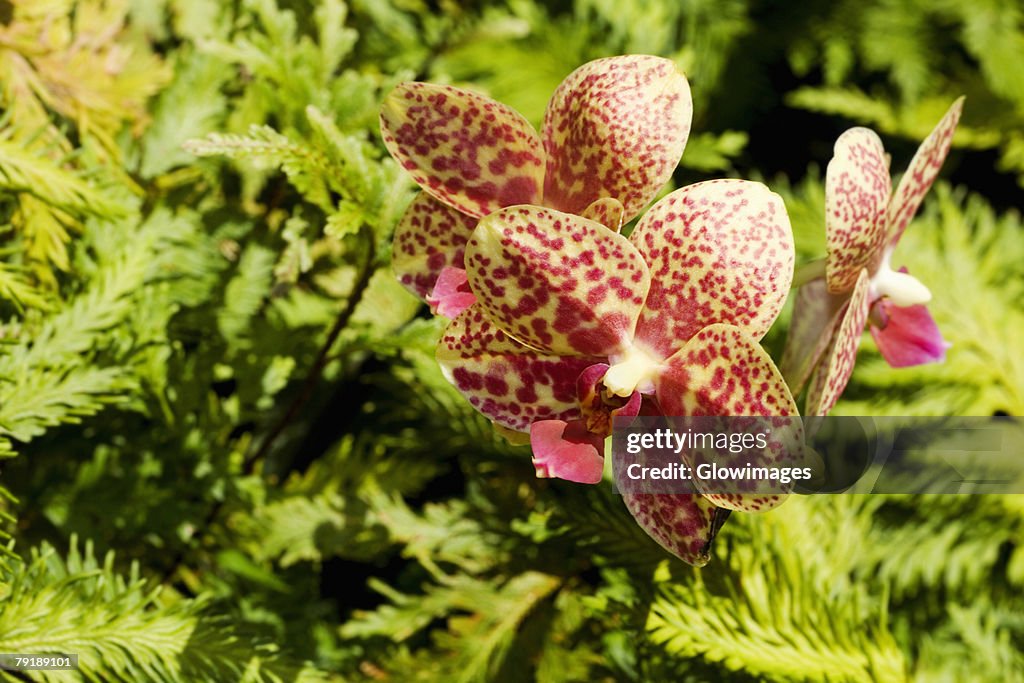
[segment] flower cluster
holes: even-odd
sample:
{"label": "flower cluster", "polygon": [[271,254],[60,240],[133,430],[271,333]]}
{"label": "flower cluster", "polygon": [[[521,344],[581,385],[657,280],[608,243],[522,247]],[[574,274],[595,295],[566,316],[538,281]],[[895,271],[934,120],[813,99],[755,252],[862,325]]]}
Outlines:
{"label": "flower cluster", "polygon": [[891,259],[896,245],[938,173],[948,153],[964,102],[962,97],[953,104],[919,148],[893,193],[888,158],[876,133],[861,127],[849,129],[838,138],[826,174],[826,217],[827,255],[824,272],[802,284],[797,294],[794,315],[780,367],[795,392],[810,378],[806,407],[807,415],[825,415],[832,409],[850,378],[865,322],[869,327],[881,354],[892,367],[897,368],[944,360],[947,345],[924,304],[932,298],[928,289],[904,269],[892,270]]}
{"label": "flower cluster", "polygon": [[517,205],[540,205],[584,216],[617,231],[656,195],[670,177],[686,145],[693,113],[688,82],[668,60],[643,55],[595,60],[574,71],[559,87],[548,104],[541,136],[514,110],[492,99],[455,87],[416,82],[403,83],[388,95],[381,109],[381,132],[386,147],[422,188],[395,231],[393,265],[402,283],[444,315],[454,317],[474,300],[463,271],[464,248],[479,218],[502,208]]}
{"label": "flower cluster", "polygon": [[[395,232],[394,267],[402,283],[451,321],[437,347],[437,359],[451,383],[504,433],[530,441],[537,475],[597,484],[604,470],[604,447],[614,417],[643,414],[691,416],[797,416],[793,394],[759,342],[781,311],[793,279],[794,241],[783,201],[762,184],[741,180],[715,180],[687,186],[662,198],[640,218],[628,239],[618,231],[650,202],[670,178],[688,139],[692,109],[687,81],[669,60],[647,56],[626,56],[593,61],[576,70],[559,86],[548,105],[541,136],[515,111],[484,96],[449,86],[405,82],[389,95],[382,106],[381,127],[385,146],[422,187]],[[881,147],[863,133],[851,131],[837,142],[837,158],[829,168],[829,297],[847,297],[834,311],[849,311],[871,299],[889,320],[887,339],[907,336],[898,330],[908,314],[891,308],[917,303],[893,295],[910,278],[888,269],[890,250],[934,175],[931,165],[949,144],[941,124],[913,180],[901,185],[894,208],[870,220],[884,238],[862,233],[863,208],[878,205],[862,182],[877,180]],[[707,562],[709,545],[730,510],[769,510],[783,500],[777,490],[741,494],[626,494],[623,500],[642,527],[668,550],[694,565]],[[845,339],[820,341],[821,330],[814,340],[827,360],[846,352]],[[844,319],[832,327],[841,331],[864,322]],[[854,253],[861,242],[872,245],[869,258]]]}

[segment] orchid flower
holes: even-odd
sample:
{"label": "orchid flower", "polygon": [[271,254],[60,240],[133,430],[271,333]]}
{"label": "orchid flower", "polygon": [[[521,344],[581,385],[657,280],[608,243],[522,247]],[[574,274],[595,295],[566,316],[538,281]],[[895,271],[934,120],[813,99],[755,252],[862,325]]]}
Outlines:
{"label": "orchid flower", "polygon": [[669,179],[686,145],[692,117],[692,102],[688,82],[671,61],[654,56],[631,55],[596,60],[579,67],[560,84],[548,104],[540,136],[518,112],[488,97],[450,86],[416,82],[401,83],[385,98],[380,117],[382,136],[388,150],[422,188],[395,229],[393,266],[400,280],[410,291],[429,302],[435,312],[452,318],[474,301],[463,269],[464,247],[479,219],[500,208],[521,204],[541,205],[595,219],[615,231],[651,201]]}
{"label": "orchid flower", "polygon": [[888,159],[878,135],[866,128],[851,128],[838,137],[826,174],[826,212],[827,256],[822,273],[818,262],[818,273],[798,289],[790,333],[780,366],[795,393],[810,379],[805,415],[825,415],[832,409],[850,378],[864,326],[867,322],[881,354],[895,368],[944,360],[947,346],[925,305],[932,297],[927,287],[903,269],[893,270],[891,261],[894,249],[942,166],[962,111],[963,97],[954,103],[919,148],[893,194]]}
{"label": "orchid flower", "polygon": [[[482,218],[468,240],[465,252],[466,279],[477,300],[450,323],[438,346],[437,357],[447,377],[474,407],[502,428],[529,433],[538,475],[595,483],[601,479],[604,442],[615,414],[634,415],[645,406],[666,415],[796,416],[796,405],[778,369],[758,343],[778,315],[791,284],[794,253],[792,233],[782,200],[758,182],[719,180],[690,185],[666,196],[643,216],[628,239],[595,220],[552,209],[526,205],[503,208]],[[653,538],[682,559],[698,565],[707,561],[707,548],[728,510],[767,510],[782,501],[780,494],[704,494],[624,495],[628,509]]]}

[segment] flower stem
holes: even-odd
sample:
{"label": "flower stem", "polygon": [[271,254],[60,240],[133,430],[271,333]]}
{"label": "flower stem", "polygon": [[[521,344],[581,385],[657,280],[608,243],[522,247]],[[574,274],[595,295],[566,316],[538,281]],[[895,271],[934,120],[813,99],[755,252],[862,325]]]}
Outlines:
{"label": "flower stem", "polygon": [[285,413],[263,440],[258,449],[243,462],[243,473],[247,475],[253,472],[257,463],[265,457],[276,440],[310,398],[323,370],[330,360],[329,354],[340,334],[347,326],[367,287],[374,272],[375,258],[375,246],[373,233],[364,226],[362,230],[370,235],[367,240],[368,252],[358,278],[346,302],[344,309],[340,312],[305,379],[302,388]]}
{"label": "flower stem", "polygon": [[826,259],[823,258],[803,264],[795,270],[791,288],[796,289],[813,280],[826,277]]}

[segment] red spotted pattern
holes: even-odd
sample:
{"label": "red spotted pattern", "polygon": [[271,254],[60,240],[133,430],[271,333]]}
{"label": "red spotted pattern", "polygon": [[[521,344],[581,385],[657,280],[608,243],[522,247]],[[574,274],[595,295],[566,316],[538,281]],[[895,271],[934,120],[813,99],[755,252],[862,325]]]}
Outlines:
{"label": "red spotted pattern", "polygon": [[628,346],[650,284],[650,274],[640,254],[627,239],[596,222],[578,216],[532,206],[518,206],[500,210],[482,219],[467,244],[465,260],[471,288],[489,318],[509,335],[531,347],[545,352],[569,356],[609,356]]}
{"label": "red spotted pattern", "polygon": [[805,284],[798,289],[785,347],[779,367],[793,395],[799,394],[832,338],[840,319],[840,314],[849,296],[828,294],[825,278],[817,278]]}
{"label": "red spotted pattern", "polygon": [[692,565],[703,566],[709,561],[711,545],[718,530],[713,523],[716,507],[702,496],[689,494],[642,494],[623,494],[623,499],[630,513],[641,527],[660,545],[675,556]]}
{"label": "red spotted pattern", "polygon": [[889,227],[886,241],[889,246],[895,246],[907,225],[916,212],[924,196],[933,183],[949,151],[954,133],[962,112],[964,97],[956,100],[928,137],[919,147],[906,172],[901,179],[888,210]]}
{"label": "red spotted pattern", "polygon": [[783,306],[792,280],[794,257],[793,236],[783,200],[759,183],[740,180],[718,180],[687,186],[663,198],[645,214],[630,237],[650,267],[652,283],[635,337],[662,357],[670,356],[703,327],[717,323],[735,324],[756,340],[764,336]]}
{"label": "red spotted pattern", "polygon": [[[664,414],[683,416],[728,416],[785,417],[798,415],[798,409],[782,376],[764,349],[742,330],[730,325],[716,324],[702,330],[685,346],[668,360],[666,369],[656,381],[656,394]],[[779,505],[783,499],[781,495],[733,494],[707,494],[718,506],[736,510],[763,511]],[[794,444],[802,442],[802,431],[792,428],[771,434],[769,450],[776,462],[792,466],[803,454],[794,450]],[[772,463],[753,463],[758,466]]]}
{"label": "red spotted pattern", "polygon": [[592,358],[569,358],[540,354],[511,339],[489,321],[477,304],[467,309],[449,324],[437,347],[437,359],[448,380],[461,392],[476,409],[499,425],[518,431],[528,431],[531,423],[540,420],[574,420],[580,417],[575,383],[582,371],[595,362]]}
{"label": "red spotted pattern", "polygon": [[867,271],[862,270],[838,328],[812,377],[806,401],[805,414],[811,416],[822,416],[828,414],[844,390],[853,372],[858,347],[860,343],[870,306],[869,295],[869,280]]}
{"label": "red spotted pattern", "polygon": [[890,199],[891,185],[887,158],[880,138],[868,128],[852,128],[843,133],[835,143],[834,155],[827,168],[826,181],[826,219],[828,254],[826,274],[829,292],[836,294],[846,292],[853,288],[862,269],[866,268],[871,272],[877,267],[886,235],[887,223],[886,211]]}
{"label": "red spotted pattern", "polygon": [[399,84],[384,100],[380,117],[382,137],[388,150],[422,188],[449,206],[470,216],[481,217],[501,207],[523,203],[539,203],[542,196],[544,172],[544,154],[542,142],[536,132],[522,116],[509,107],[479,94],[449,86],[415,82]]}
{"label": "red spotted pattern", "polygon": [[652,56],[632,55],[595,60],[584,65],[568,76],[556,90],[547,108],[544,125],[544,144],[547,155],[544,196],[546,205],[577,214],[595,200],[604,197],[615,197],[622,203],[628,220],[650,202],[671,176],[682,154],[689,134],[692,116],[692,100],[686,78],[670,60]]}
{"label": "red spotted pattern", "polygon": [[463,268],[464,247],[476,225],[476,219],[461,213],[443,204],[424,192],[420,192],[416,196],[397,226],[393,240],[393,251],[392,266],[401,283],[410,291],[423,300],[431,293],[440,274],[446,267]]}

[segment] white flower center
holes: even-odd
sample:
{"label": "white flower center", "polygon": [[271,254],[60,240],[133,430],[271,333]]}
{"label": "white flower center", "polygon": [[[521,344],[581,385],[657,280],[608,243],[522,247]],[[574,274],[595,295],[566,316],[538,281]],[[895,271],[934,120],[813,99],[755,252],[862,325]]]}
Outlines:
{"label": "white flower center", "polygon": [[890,263],[890,255],[886,254],[881,263],[879,268],[870,281],[869,300],[874,301],[884,296],[889,298],[896,306],[903,307],[927,303],[931,298],[931,294],[927,287],[914,277],[906,273],[892,270]]}
{"label": "white flower center", "polygon": [[653,393],[653,380],[661,372],[663,365],[661,361],[634,345],[629,347],[624,353],[610,358],[611,366],[604,376],[603,383],[611,394],[622,397],[630,397],[633,392],[638,390],[642,393]]}

